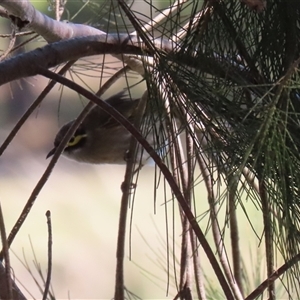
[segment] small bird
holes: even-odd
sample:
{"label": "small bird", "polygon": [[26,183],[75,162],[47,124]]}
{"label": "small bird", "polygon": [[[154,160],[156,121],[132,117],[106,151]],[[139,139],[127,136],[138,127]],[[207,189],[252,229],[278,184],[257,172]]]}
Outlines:
{"label": "small bird", "polygon": [[[98,106],[95,106],[88,114],[66,146],[62,154],[69,158],[81,162],[96,164],[125,164],[130,145],[131,135],[128,131],[108,114]],[[122,91],[106,100],[106,101],[130,121],[134,123],[134,115],[140,99],[133,99],[126,97]],[[53,155],[64,136],[75,120],[64,124],[55,137],[54,148],[48,153],[47,158]],[[138,147],[137,161],[147,162],[149,155],[144,150],[142,154],[142,146]],[[153,132],[148,132],[146,138],[149,143],[153,145],[155,138]]]}

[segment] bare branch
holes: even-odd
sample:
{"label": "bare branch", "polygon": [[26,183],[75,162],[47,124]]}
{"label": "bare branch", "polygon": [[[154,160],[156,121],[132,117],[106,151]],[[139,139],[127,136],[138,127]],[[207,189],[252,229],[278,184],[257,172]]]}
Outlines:
{"label": "bare branch", "polygon": [[[274,252],[273,241],[274,237],[273,236],[272,217],[270,213],[270,208],[268,196],[266,187],[266,183],[262,180],[259,180],[259,189],[262,208],[263,220],[264,224],[265,242],[266,261],[267,269],[267,276],[271,278],[273,271],[274,273]],[[275,288],[275,284],[273,281],[268,287],[269,300],[274,300],[276,299]]]}
{"label": "bare branch", "polygon": [[230,234],[232,253],[233,270],[235,279],[239,287],[242,295],[243,294],[242,273],[243,271],[241,265],[241,257],[239,241],[239,229],[237,217],[237,210],[236,197],[237,189],[239,181],[239,177],[231,174],[227,174],[228,186],[228,192],[229,212]]}
{"label": "bare branch", "polygon": [[51,212],[48,210],[46,213],[47,220],[48,234],[48,265],[47,276],[45,284],[45,289],[43,295],[43,300],[46,300],[48,295],[49,290],[51,281],[52,265],[52,231],[51,216]]}
{"label": "bare branch", "polygon": [[[67,40],[47,45],[45,47],[37,49],[27,53],[19,55],[10,59],[6,60],[0,64],[0,85],[21,78],[37,75],[40,68],[51,68],[70,60],[75,60],[83,57],[101,54],[130,54],[141,55],[147,53],[152,54],[146,49],[141,49],[143,45],[137,36],[129,36],[126,34],[118,35],[114,34],[102,35],[84,37]],[[171,51],[170,43],[167,41],[159,39],[153,41],[156,47],[165,51]]]}
{"label": "bare branch", "polygon": [[0,230],[1,240],[3,247],[4,258],[5,264],[5,275],[4,279],[6,294],[3,299],[13,299],[12,281],[11,276],[11,269],[9,251],[9,247],[6,238],[6,233],[4,219],[4,214],[3,216],[1,205],[0,206]]}
{"label": "bare branch", "polygon": [[[127,214],[130,196],[132,179],[134,171],[134,167],[136,166],[135,160],[137,147],[139,146],[136,139],[132,136],[131,140],[128,154],[127,159],[126,170],[123,183],[121,188],[122,190],[122,195],[120,213],[119,225],[118,234],[117,253],[116,278],[115,291],[114,300],[124,300],[124,257],[125,242],[126,232]],[[134,122],[134,126],[139,129],[140,127],[145,110],[147,102],[147,92],[145,92],[140,101],[137,107]]]}
{"label": "bare branch", "polygon": [[55,20],[45,15],[39,11],[35,9],[33,5],[27,0],[12,1],[8,0],[0,0],[0,5],[6,9],[10,15],[20,19],[23,23],[25,27],[25,25],[39,34],[48,42],[53,42],[58,41],[64,39],[68,39],[76,37],[89,36],[94,35],[103,34],[104,32],[93,27],[85,25],[61,22]]}

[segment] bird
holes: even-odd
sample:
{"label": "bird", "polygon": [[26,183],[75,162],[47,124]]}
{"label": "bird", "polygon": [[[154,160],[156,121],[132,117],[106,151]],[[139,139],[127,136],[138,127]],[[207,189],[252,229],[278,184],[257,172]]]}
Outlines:
{"label": "bird", "polygon": [[[69,141],[64,149],[62,154],[68,158],[76,161],[94,164],[125,164],[130,145],[131,135],[126,129],[102,109],[96,105],[88,114]],[[120,92],[105,100],[133,124],[135,115],[140,99],[132,99],[124,94],[124,92]],[[56,136],[54,142],[54,146],[47,156],[47,158],[51,157],[55,152],[58,146],[64,137],[66,133],[76,120],[72,120],[61,127]],[[149,158],[149,154],[142,150],[142,146],[138,146],[138,152],[136,160],[146,162]],[[153,145],[155,139],[154,132],[149,130],[144,135],[148,142]]]}

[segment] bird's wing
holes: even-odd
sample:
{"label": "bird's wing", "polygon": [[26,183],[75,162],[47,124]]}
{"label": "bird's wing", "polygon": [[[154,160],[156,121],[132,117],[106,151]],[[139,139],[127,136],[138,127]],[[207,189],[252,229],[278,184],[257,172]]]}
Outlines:
{"label": "bird's wing", "polygon": [[[139,101],[139,99],[132,99],[125,95],[121,92],[107,99],[106,102],[108,103],[117,110],[125,117],[130,121],[133,120],[134,114]],[[104,127],[109,128],[117,126],[122,126],[118,122],[97,105],[89,114],[85,120],[87,122],[91,122],[90,126],[95,127]]]}

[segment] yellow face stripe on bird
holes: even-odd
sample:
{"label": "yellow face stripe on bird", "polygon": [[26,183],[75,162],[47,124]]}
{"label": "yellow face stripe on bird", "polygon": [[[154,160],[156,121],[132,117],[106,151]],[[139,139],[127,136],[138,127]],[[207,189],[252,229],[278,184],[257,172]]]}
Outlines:
{"label": "yellow face stripe on bird", "polygon": [[77,145],[81,140],[87,136],[86,134],[80,134],[82,135],[73,136],[68,143],[66,147],[72,147]]}

